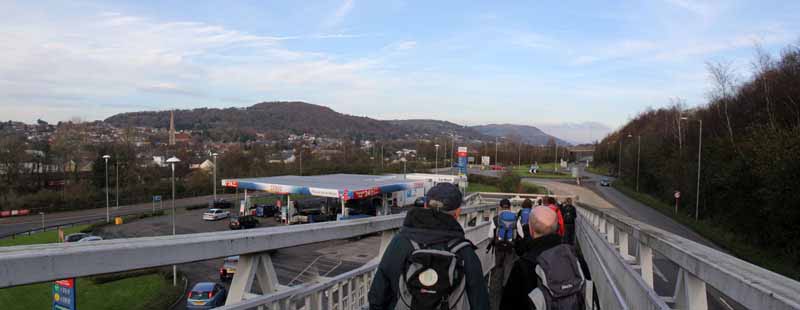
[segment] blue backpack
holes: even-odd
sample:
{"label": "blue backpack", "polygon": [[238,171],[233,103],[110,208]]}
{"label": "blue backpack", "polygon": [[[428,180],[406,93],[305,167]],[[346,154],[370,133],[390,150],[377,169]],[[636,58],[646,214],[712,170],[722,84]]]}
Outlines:
{"label": "blue backpack", "polygon": [[498,243],[498,245],[508,245],[510,246],[514,239],[516,229],[517,217],[515,213],[510,211],[502,211],[498,216],[497,230],[496,239],[495,243]]}
{"label": "blue backpack", "polygon": [[530,237],[530,233],[528,229],[528,226],[530,214],[532,210],[532,208],[522,208],[519,212],[518,216],[519,218],[520,226],[523,228],[522,231],[525,238],[529,238]]}

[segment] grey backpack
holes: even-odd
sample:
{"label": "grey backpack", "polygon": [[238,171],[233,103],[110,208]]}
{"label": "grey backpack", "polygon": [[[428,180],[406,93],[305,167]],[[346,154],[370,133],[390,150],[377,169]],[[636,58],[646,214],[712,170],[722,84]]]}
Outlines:
{"label": "grey backpack", "polygon": [[433,245],[421,245],[410,239],[413,251],[405,263],[399,281],[400,294],[396,309],[406,309],[423,310],[427,309],[446,310],[455,309],[457,305],[463,302],[462,298],[464,294],[465,284],[464,264],[463,259],[457,254],[463,247],[474,247],[467,239],[455,239],[445,244]]}
{"label": "grey backpack", "polygon": [[585,309],[584,291],[585,279],[583,272],[573,250],[569,245],[562,244],[543,252],[538,256],[535,271],[538,277],[537,287],[527,295],[538,310],[581,310]]}

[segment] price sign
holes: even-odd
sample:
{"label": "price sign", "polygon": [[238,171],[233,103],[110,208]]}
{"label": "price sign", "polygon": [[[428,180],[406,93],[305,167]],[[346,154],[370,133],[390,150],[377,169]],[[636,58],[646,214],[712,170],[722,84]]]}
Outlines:
{"label": "price sign", "polygon": [[76,290],[75,279],[74,278],[70,279],[59,280],[55,281],[53,287],[53,299],[52,310],[76,310]]}

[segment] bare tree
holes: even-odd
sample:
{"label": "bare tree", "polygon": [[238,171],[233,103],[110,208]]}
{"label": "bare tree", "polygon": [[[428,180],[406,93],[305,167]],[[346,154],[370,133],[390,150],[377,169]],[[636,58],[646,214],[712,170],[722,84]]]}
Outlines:
{"label": "bare tree", "polygon": [[762,86],[764,90],[764,95],[765,105],[767,112],[768,120],[770,127],[773,131],[777,130],[775,116],[773,110],[773,105],[770,96],[769,72],[773,70],[775,63],[770,54],[766,52],[760,44],[757,41],[754,45],[756,55],[756,59],[751,64],[753,68],[754,74],[757,80]]}
{"label": "bare tree", "polygon": [[728,109],[729,104],[735,91],[735,73],[730,62],[707,62],[706,65],[711,77],[714,87],[710,95],[712,101],[719,102],[722,106],[729,138],[732,145],[738,154],[742,155],[735,142],[730,116]]}

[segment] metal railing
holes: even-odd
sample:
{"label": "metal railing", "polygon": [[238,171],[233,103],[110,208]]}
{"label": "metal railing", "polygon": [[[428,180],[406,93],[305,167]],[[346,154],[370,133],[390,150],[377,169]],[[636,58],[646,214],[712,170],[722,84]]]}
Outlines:
{"label": "metal railing", "polygon": [[[362,266],[334,277],[320,276],[310,282],[290,287],[279,284],[270,253],[274,250],[327,241],[381,233],[381,254],[397,230],[403,225],[404,213],[362,219],[257,229],[141,238],[106,240],[89,243],[75,243],[0,247],[0,288],[40,282],[200,261],[236,255],[240,255],[236,273],[230,287],[226,309],[360,309],[367,304],[367,293],[379,260],[375,259]],[[707,309],[708,285],[742,306],[753,309],[800,309],[800,283],[735,258],[728,255],[629,218],[616,209],[602,209],[580,204],[576,226],[576,238],[592,279],[587,288],[587,301],[596,296],[602,309]],[[466,237],[482,249],[489,240],[490,219],[497,213],[497,200],[504,198],[523,198],[536,195],[494,193],[479,193],[466,196],[459,222],[465,229]],[[653,288],[656,255],[659,263],[665,259],[678,266],[675,294],[671,296],[659,296]],[[476,251],[485,273],[489,273],[494,265],[494,256],[483,251]],[[263,295],[252,294],[254,284],[258,285]]]}

